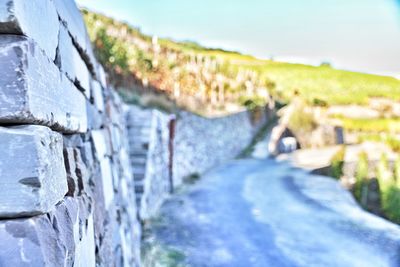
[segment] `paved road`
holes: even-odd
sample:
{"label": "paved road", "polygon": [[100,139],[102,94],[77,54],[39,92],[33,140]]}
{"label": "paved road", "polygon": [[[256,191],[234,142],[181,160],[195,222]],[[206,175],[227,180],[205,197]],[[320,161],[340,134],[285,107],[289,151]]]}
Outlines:
{"label": "paved road", "polygon": [[232,162],[208,172],[203,178],[194,185],[173,197],[162,207],[160,218],[150,226],[157,242],[181,252],[185,255],[182,266],[210,266],[248,267],[252,266],[273,267],[297,266],[346,267],[357,266],[361,267],[400,266],[400,227],[362,211],[357,205],[349,193],[342,189],[336,181],[326,177],[311,175],[299,169],[292,168],[288,163],[267,159],[246,159]]}

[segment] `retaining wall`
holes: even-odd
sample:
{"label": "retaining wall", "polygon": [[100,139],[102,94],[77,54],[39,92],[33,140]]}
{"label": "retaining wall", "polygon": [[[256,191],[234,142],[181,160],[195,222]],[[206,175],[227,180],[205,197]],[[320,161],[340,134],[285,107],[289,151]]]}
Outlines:
{"label": "retaining wall", "polygon": [[73,1],[65,0],[10,0],[0,2],[0,147],[1,151],[0,164],[0,266],[139,266],[140,230],[135,203],[135,193],[129,157],[123,103],[115,92],[107,86],[105,73],[94,57],[81,14]]}
{"label": "retaining wall", "polygon": [[127,112],[127,122],[130,141],[131,153],[131,163],[134,169],[135,185],[137,200],[137,204],[139,211],[139,217],[143,220],[149,219],[155,215],[166,196],[171,192],[171,176],[170,169],[171,153],[169,144],[171,137],[169,126],[171,121],[174,117],[153,109],[142,109],[132,105]]}
{"label": "retaining wall", "polygon": [[265,110],[256,121],[252,119],[252,114],[249,112],[243,112],[224,117],[210,119],[198,116],[194,114],[182,111],[177,116],[175,132],[174,145],[173,176],[174,186],[179,186],[184,178],[193,174],[200,174],[214,166],[215,166],[228,159],[234,158],[249,145],[256,132],[264,125],[270,116],[271,111]]}

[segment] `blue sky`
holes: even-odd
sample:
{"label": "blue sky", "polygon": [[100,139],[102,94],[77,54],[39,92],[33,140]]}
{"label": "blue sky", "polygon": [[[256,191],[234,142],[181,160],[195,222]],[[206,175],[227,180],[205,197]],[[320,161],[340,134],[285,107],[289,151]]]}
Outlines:
{"label": "blue sky", "polygon": [[262,58],[273,58],[280,60],[318,64],[322,61],[331,61],[335,67],[375,73],[400,74],[400,9],[398,0],[232,0],[226,1],[218,0],[78,0],[78,4],[128,22],[142,29],[144,33],[181,40],[193,40],[207,46],[235,50]]}

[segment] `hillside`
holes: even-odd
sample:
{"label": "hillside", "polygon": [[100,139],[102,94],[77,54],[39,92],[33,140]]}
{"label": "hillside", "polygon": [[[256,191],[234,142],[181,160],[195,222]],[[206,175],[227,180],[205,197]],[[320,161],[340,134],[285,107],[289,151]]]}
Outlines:
{"label": "hillside", "polygon": [[269,95],[283,102],[289,102],[293,95],[300,95],[308,104],[321,106],[350,104],[368,105],[370,98],[378,97],[400,100],[400,81],[394,78],[337,70],[325,65],[317,67],[298,64],[293,64],[257,59],[253,57],[223,50],[205,48],[197,44],[188,42],[178,42],[144,35],[137,29],[129,25],[87,10],[83,10],[90,37],[94,44],[98,58],[111,74],[111,83],[127,92],[148,90],[165,93],[169,98],[175,101],[180,105],[195,111],[206,107],[210,110],[230,109],[243,105],[261,105],[267,102]]}

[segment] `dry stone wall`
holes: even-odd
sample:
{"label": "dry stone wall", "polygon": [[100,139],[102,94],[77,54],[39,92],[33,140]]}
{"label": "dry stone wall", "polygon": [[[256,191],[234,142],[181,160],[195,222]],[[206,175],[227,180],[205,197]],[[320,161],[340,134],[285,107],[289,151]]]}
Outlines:
{"label": "dry stone wall", "polygon": [[140,266],[140,225],[137,218],[134,184],[129,156],[129,148],[125,120],[124,105],[118,95],[107,85],[104,71],[94,58],[81,14],[73,0],[5,0],[0,2],[0,146],[2,153],[0,160],[0,266]]}
{"label": "dry stone wall", "polygon": [[173,176],[173,180],[174,186],[179,186],[185,177],[196,173],[200,174],[212,167],[217,165],[226,160],[234,158],[244,149],[249,145],[256,132],[264,125],[269,117],[270,111],[265,110],[257,121],[253,121],[251,112],[243,112],[229,116],[219,118],[209,119],[190,113],[182,111],[178,114],[176,123],[174,143]]}
{"label": "dry stone wall", "polygon": [[170,134],[169,125],[173,116],[161,112],[153,109],[142,109],[133,105],[127,112],[127,122],[130,139],[131,154],[131,161],[134,171],[136,193],[139,215],[142,220],[146,220],[154,216],[165,198],[170,193],[171,189],[170,156],[171,151],[169,145],[171,136]]}

